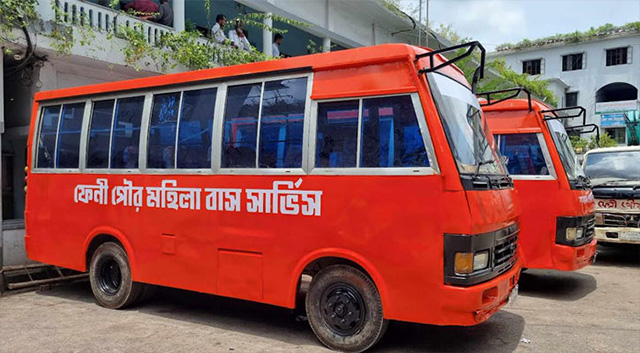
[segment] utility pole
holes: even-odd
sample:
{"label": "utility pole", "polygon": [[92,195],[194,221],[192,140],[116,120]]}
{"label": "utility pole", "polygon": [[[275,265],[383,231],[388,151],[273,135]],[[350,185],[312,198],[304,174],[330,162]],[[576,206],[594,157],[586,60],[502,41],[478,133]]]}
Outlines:
{"label": "utility pole", "polygon": [[425,24],[426,32],[426,46],[430,48],[429,43],[429,0],[426,0],[426,20]]}
{"label": "utility pole", "polygon": [[[421,46],[422,42],[421,44],[422,28],[421,30],[422,22],[422,8],[423,0],[420,0],[419,3],[419,16],[418,35],[418,46]],[[428,35],[427,37],[427,42],[428,40]]]}

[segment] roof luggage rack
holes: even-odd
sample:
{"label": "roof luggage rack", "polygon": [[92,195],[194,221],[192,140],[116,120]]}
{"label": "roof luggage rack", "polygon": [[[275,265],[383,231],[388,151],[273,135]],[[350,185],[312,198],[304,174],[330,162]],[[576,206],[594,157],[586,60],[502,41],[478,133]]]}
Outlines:
{"label": "roof luggage rack", "polygon": [[[415,61],[425,58],[429,58],[429,68],[424,68],[419,70],[420,74],[432,72],[436,71],[442,68],[453,64],[464,58],[470,56],[477,47],[481,51],[480,64],[474,72],[471,86],[474,93],[477,82],[484,77],[485,58],[486,50],[478,41],[474,41],[462,44],[461,44],[416,55]],[[468,48],[466,51],[437,65],[434,62],[434,57],[437,55],[464,48]]]}
{"label": "roof luggage rack", "polygon": [[[532,105],[531,94],[526,88],[522,87],[517,87],[513,88],[499,90],[489,91],[475,94],[479,97],[486,99],[486,103],[481,103],[480,106],[488,106],[496,104],[513,98],[517,98],[520,93],[522,92],[526,93],[528,102],[529,111],[532,111]],[[513,91],[513,93],[503,98],[500,98],[496,100],[492,101],[491,96],[493,94],[497,94],[508,93]]]}
{"label": "roof luggage rack", "polygon": [[[544,119],[545,121],[552,120],[573,119],[582,116],[582,124],[578,125],[565,127],[565,130],[570,131],[575,131],[579,134],[591,133],[596,132],[596,144],[599,146],[600,135],[599,126],[595,124],[586,124],[586,108],[579,106],[575,106],[573,107],[569,107],[545,110],[540,110],[541,114],[550,113],[553,115],[551,116],[545,116]],[[575,111],[577,110],[575,114],[568,113],[564,115],[559,115],[559,113]],[[591,128],[588,130],[582,130],[580,129]]]}

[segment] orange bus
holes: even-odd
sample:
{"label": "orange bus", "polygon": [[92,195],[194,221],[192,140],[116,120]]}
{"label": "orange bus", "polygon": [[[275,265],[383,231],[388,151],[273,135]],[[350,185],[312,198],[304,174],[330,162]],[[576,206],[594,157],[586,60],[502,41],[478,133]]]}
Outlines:
{"label": "orange bus", "polygon": [[[520,270],[517,248],[519,206],[514,203],[514,186],[491,146],[491,136],[485,135],[480,106],[463,74],[438,52],[397,43],[293,58],[38,93],[35,97],[29,143],[26,248],[31,259],[88,273],[97,303],[108,308],[123,308],[135,302],[150,285],[160,285],[294,308],[303,273],[312,277],[306,297],[306,310],[311,327],[322,343],[335,350],[362,351],[377,343],[390,319],[444,325],[474,325],[484,321],[507,302],[517,283]],[[477,42],[449,49],[468,49],[461,57],[481,47]]]}
{"label": "orange bus", "polygon": [[[574,107],[553,109],[541,102],[531,98],[530,92],[523,88],[512,89],[481,93],[481,105],[500,152],[507,160],[507,169],[515,184],[522,206],[523,213],[521,217],[522,234],[519,242],[523,268],[552,269],[567,271],[580,269],[595,261],[596,252],[594,200],[589,181],[582,170],[570,142],[567,129],[582,133],[597,131],[597,126],[586,124],[584,107]],[[561,120],[583,117],[583,123],[566,129]],[[515,99],[522,92],[526,93],[527,99]]]}

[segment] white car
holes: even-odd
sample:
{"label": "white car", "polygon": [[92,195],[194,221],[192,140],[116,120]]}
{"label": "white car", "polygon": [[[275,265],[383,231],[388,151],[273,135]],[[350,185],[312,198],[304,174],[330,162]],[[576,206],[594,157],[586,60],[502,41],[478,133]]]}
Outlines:
{"label": "white car", "polygon": [[583,168],[586,175],[591,179],[596,210],[596,236],[598,242],[621,243],[635,243],[640,244],[640,146],[602,148],[591,150],[584,155]]}

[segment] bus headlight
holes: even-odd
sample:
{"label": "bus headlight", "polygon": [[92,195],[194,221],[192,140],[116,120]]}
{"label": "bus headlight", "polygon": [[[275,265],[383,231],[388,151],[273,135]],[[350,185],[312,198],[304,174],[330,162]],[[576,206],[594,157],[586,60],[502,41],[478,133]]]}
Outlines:
{"label": "bus headlight", "polygon": [[581,227],[575,228],[571,227],[566,229],[566,240],[571,241],[573,241],[584,238],[584,229]]}
{"label": "bus headlight", "polygon": [[473,270],[475,271],[484,269],[488,267],[489,263],[489,251],[483,251],[475,253],[473,263]]}
{"label": "bus headlight", "polygon": [[454,268],[456,273],[461,274],[469,274],[475,271],[481,270],[487,268],[489,264],[489,250],[479,252],[475,253],[469,253],[457,252],[455,255],[455,263]]}

